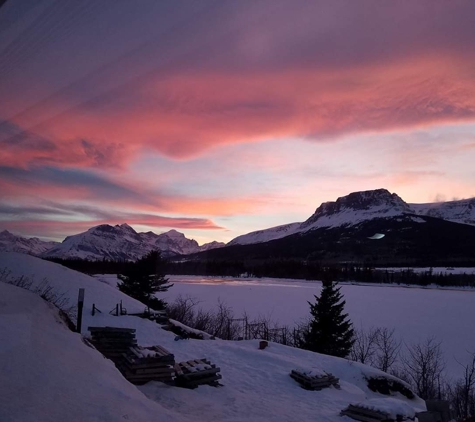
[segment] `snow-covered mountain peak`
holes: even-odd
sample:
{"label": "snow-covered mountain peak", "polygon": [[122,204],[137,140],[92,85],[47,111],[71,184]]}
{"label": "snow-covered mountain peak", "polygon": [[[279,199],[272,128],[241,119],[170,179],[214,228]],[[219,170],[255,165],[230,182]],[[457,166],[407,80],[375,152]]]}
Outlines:
{"label": "snow-covered mountain peak", "polygon": [[411,204],[411,206],[414,210],[415,213],[432,217],[440,218],[451,221],[464,224],[475,225],[475,198],[471,198],[467,199],[457,200],[439,203],[417,204]]}
{"label": "snow-covered mountain peak", "polygon": [[136,234],[137,233],[131,226],[126,223],[122,223],[124,224],[116,225],[116,227],[120,227],[122,230],[134,233]]}
{"label": "snow-covered mountain peak", "polygon": [[265,242],[285,237],[290,235],[324,227],[350,226],[368,220],[375,218],[387,218],[414,213],[410,206],[406,203],[396,194],[391,194],[387,189],[376,189],[367,191],[355,192],[339,198],[335,201],[322,203],[311,217],[302,223],[293,223],[253,232],[234,238],[228,245],[241,245]]}
{"label": "snow-covered mountain peak", "polygon": [[267,229],[251,232],[247,234],[239,236],[235,238],[228,243],[228,246],[237,245],[244,245],[249,244],[260,243],[285,237],[298,232],[301,224],[300,222],[277,226]]}
{"label": "snow-covered mountain peak", "polygon": [[388,208],[401,210],[403,212],[411,212],[410,207],[395,193],[392,194],[385,189],[379,189],[375,190],[350,193],[348,196],[339,197],[336,201],[326,202],[316,209],[314,216],[321,216],[335,214],[344,211],[345,209],[349,209],[357,211],[362,210],[369,210],[377,208]]}
{"label": "snow-covered mountain peak", "polygon": [[4,240],[13,239],[17,237],[11,233],[7,230],[4,230],[0,232],[0,240]]}
{"label": "snow-covered mountain peak", "polygon": [[362,221],[374,218],[385,218],[414,212],[409,205],[402,200],[396,193],[392,194],[385,189],[374,190],[350,193],[349,195],[338,198],[336,201],[326,202],[319,206],[313,215],[301,225],[299,231],[305,231],[321,227],[331,227],[355,224]]}
{"label": "snow-covered mountain peak", "polygon": [[[138,233],[128,224],[124,223],[113,226],[106,224],[99,225],[91,228],[85,232],[68,237],[60,244],[43,254],[46,257],[97,259],[109,258],[114,259],[136,260],[151,251],[157,249],[161,251],[165,257],[194,253],[202,250],[195,240],[186,238],[184,234],[173,229],[167,232],[157,235],[151,231],[144,233]],[[208,245],[206,249],[210,249],[222,246],[217,243],[213,245]]]}
{"label": "snow-covered mountain peak", "polygon": [[220,248],[225,246],[227,245],[223,242],[211,241],[213,242],[206,243],[200,246],[200,251],[205,251],[213,249]]}
{"label": "snow-covered mountain peak", "polygon": [[0,251],[25,253],[33,255],[38,255],[48,250],[57,245],[57,242],[49,241],[43,241],[35,237],[33,238],[26,238],[12,234],[12,233],[4,229],[0,234]]}
{"label": "snow-covered mountain peak", "polygon": [[162,235],[165,235],[171,238],[177,238],[181,239],[185,238],[185,235],[183,233],[176,231],[178,230],[172,229],[166,232],[162,233]]}

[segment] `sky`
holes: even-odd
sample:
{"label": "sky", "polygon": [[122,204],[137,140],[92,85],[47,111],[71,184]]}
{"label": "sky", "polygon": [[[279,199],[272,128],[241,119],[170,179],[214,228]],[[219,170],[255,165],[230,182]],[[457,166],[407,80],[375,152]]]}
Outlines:
{"label": "sky", "polygon": [[355,191],[385,188],[412,204],[475,197],[475,1],[438,2],[430,0],[382,2],[378,0],[286,1],[279,0],[207,1],[185,1],[7,0],[0,8],[0,227],[16,234],[58,240],[100,224],[128,223],[138,231],[164,232],[173,228],[202,243],[216,240],[225,242],[250,231],[307,219],[320,204]]}

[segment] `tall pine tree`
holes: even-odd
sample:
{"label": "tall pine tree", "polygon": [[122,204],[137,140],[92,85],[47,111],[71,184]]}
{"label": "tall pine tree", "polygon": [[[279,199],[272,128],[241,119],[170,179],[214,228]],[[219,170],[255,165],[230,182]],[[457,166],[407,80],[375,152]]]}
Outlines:
{"label": "tall pine tree", "polygon": [[159,251],[152,251],[134,263],[130,264],[123,274],[119,274],[118,277],[121,281],[118,285],[119,290],[128,295],[142,302],[152,309],[161,310],[166,306],[165,302],[155,297],[155,293],[167,291],[173,284],[167,284],[169,279],[165,278],[164,267],[164,262]]}
{"label": "tall pine tree", "polygon": [[347,314],[343,312],[344,307],[346,302],[342,299],[342,295],[336,283],[326,280],[323,284],[322,292],[320,297],[315,296],[316,301],[315,304],[309,303],[311,310],[311,314],[313,318],[308,327],[308,331],[304,333],[304,337],[303,348],[314,352],[341,357],[345,357],[349,355],[352,346],[354,342],[354,331]]}

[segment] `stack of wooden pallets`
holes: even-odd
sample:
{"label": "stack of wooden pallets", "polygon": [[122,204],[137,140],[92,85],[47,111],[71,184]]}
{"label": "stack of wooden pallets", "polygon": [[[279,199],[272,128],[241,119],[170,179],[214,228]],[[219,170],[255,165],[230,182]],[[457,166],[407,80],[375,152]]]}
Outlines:
{"label": "stack of wooden pallets", "polygon": [[211,364],[209,360],[205,359],[201,359],[197,360],[192,360],[175,364],[175,369],[176,377],[175,382],[177,386],[188,388],[194,388],[200,385],[209,385],[216,386],[220,385],[218,381],[221,379],[220,370],[215,364]]}
{"label": "stack of wooden pallets", "polygon": [[123,354],[128,352],[130,348],[137,345],[137,342],[135,336],[135,329],[107,327],[88,327],[88,329],[91,333],[92,338],[91,342],[104,356],[112,360],[116,363],[122,359]]}
{"label": "stack of wooden pallets", "polygon": [[[395,420],[390,417],[389,413],[383,411],[370,409],[361,406],[355,405],[350,404],[348,407],[340,412],[340,415],[344,415],[349,417],[355,420],[363,422],[395,422]],[[403,418],[402,416],[397,418],[397,421],[402,421],[407,420],[407,418]]]}
{"label": "stack of wooden pallets", "polygon": [[309,390],[319,390],[333,386],[340,389],[339,383],[339,379],[329,373],[325,373],[325,375],[313,375],[295,370],[291,370],[290,376],[300,384],[302,388]]}
{"label": "stack of wooden pallets", "polygon": [[159,381],[167,383],[171,383],[175,374],[174,366],[175,362],[175,356],[161,346],[154,346],[145,348],[136,346],[129,348],[129,352],[123,354],[123,358],[118,366],[119,369],[127,380],[134,384],[143,384],[152,381]]}

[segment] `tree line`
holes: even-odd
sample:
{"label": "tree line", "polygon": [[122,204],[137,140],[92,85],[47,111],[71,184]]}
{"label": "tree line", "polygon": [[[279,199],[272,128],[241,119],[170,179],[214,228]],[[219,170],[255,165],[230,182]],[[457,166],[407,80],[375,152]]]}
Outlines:
{"label": "tree line", "polygon": [[[432,284],[443,287],[475,287],[475,274],[455,274],[438,272],[431,269],[419,272],[402,268],[395,271],[383,269],[377,269],[365,263],[328,264],[316,261],[305,261],[294,259],[269,259],[267,260],[243,261],[186,261],[182,262],[162,260],[163,271],[170,275],[189,275],[237,277],[244,275],[260,278],[261,277],[302,279],[311,280],[320,280],[330,275],[333,280],[343,282],[356,282],[386,284],[394,284],[427,286]],[[75,270],[90,274],[121,274],[133,268],[134,263],[129,261],[104,259],[100,260],[66,259],[53,258],[49,260]]]}

